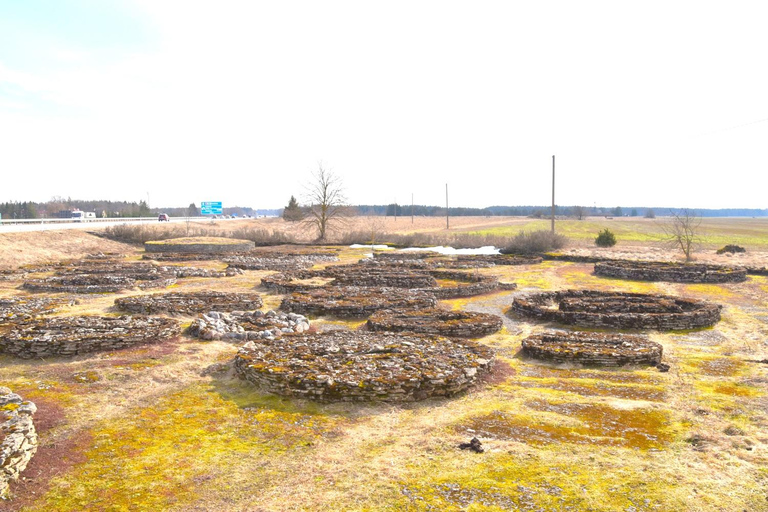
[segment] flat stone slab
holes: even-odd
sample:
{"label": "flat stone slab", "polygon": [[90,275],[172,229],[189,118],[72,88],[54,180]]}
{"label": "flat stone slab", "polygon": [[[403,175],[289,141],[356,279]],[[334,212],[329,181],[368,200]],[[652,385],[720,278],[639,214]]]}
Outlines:
{"label": "flat stone slab", "polygon": [[742,282],[747,279],[747,268],[731,268],[718,265],[694,264],[685,264],[665,262],[617,261],[604,261],[595,263],[594,270],[595,275],[614,278],[647,281],[658,281],[692,283],[715,283]]}
{"label": "flat stone slab", "polygon": [[645,365],[658,365],[661,361],[663,348],[660,344],[650,341],[646,337],[634,335],[585,332],[572,332],[551,331],[531,336],[522,341],[522,350],[524,355],[533,358],[556,363],[577,363],[585,365],[606,366]]}
{"label": "flat stone slab", "polygon": [[282,301],[280,308],[285,311],[305,314],[328,315],[341,317],[364,318],[376,311],[389,308],[406,309],[431,308],[437,306],[437,301],[433,295],[403,289],[382,287],[328,287],[293,293]]}
{"label": "flat stone slab", "polygon": [[248,293],[232,293],[209,291],[177,293],[165,293],[118,298],[114,301],[118,310],[140,314],[171,313],[188,314],[196,314],[211,311],[229,312],[234,311],[251,311],[259,309],[263,306],[263,300],[258,294]]}
{"label": "flat stone slab", "polygon": [[395,310],[385,310],[376,312],[368,319],[367,326],[370,331],[411,332],[444,336],[449,337],[474,338],[485,336],[499,331],[503,325],[502,319],[495,315],[435,308],[405,311]]}
{"label": "flat stone slab", "polygon": [[241,252],[246,252],[255,249],[255,245],[254,241],[228,238],[206,237],[188,237],[181,238],[144,242],[145,252],[191,253],[208,253],[227,254]]}
{"label": "flat stone slab", "polygon": [[720,320],[721,305],[699,300],[671,296],[633,293],[607,292],[592,290],[564,290],[566,291],[546,292],[515,298],[510,311],[535,319],[573,325],[635,329],[679,330],[692,329],[711,326]]}
{"label": "flat stone slab", "polygon": [[176,320],[157,317],[130,316],[112,317],[86,316],[74,316],[37,319],[27,323],[13,326],[10,330],[0,333],[0,352],[14,355],[23,358],[42,358],[54,356],[71,356],[100,351],[115,350],[147,343],[158,343],[180,336],[180,327]]}
{"label": "flat stone slab", "polygon": [[235,357],[235,368],[240,377],[279,395],[323,401],[363,401],[408,402],[434,397],[450,397],[465,390],[490,369],[493,362],[493,352],[488,347],[469,341],[413,334],[373,333],[342,331],[333,331],[320,334],[289,335],[270,343],[247,342]]}

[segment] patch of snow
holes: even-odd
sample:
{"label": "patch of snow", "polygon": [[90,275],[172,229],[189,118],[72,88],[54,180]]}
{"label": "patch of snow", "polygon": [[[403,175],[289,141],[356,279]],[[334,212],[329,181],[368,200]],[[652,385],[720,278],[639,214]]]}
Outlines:
{"label": "patch of snow", "polygon": [[386,245],[374,245],[366,244],[368,245],[357,244],[353,244],[349,246],[349,248],[354,249],[358,249],[369,248],[373,250],[381,250],[392,249],[392,248]]}
{"label": "patch of snow", "polygon": [[438,247],[422,248],[410,248],[402,249],[403,252],[426,251],[434,252],[445,255],[456,255],[460,254],[467,255],[489,255],[500,254],[500,250],[492,246],[486,246],[478,248],[470,248],[456,249],[452,247],[436,246]]}

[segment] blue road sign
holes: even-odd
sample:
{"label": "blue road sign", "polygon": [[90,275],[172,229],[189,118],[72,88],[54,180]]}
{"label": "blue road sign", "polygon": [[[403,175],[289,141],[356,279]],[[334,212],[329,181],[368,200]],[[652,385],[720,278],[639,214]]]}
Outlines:
{"label": "blue road sign", "polygon": [[201,202],[201,214],[204,215],[222,215],[222,201],[216,202]]}

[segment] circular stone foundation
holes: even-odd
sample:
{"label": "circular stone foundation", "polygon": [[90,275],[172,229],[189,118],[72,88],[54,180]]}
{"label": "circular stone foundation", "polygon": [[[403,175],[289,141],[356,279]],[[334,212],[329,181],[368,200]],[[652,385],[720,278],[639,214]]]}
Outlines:
{"label": "circular stone foundation", "polygon": [[203,291],[201,292],[154,294],[119,298],[115,300],[115,306],[120,310],[133,313],[143,314],[166,313],[194,314],[212,311],[221,311],[225,312],[238,311],[252,311],[263,307],[263,300],[258,294],[217,292],[213,291]]}
{"label": "circular stone foundation", "polygon": [[68,276],[56,276],[40,279],[31,279],[24,282],[22,287],[27,290],[37,292],[72,293],[113,293],[136,288],[145,289],[167,287],[176,283],[175,277],[159,274],[150,279],[137,280],[133,277],[116,275],[100,274],[81,274]]}
{"label": "circular stone foundation", "polygon": [[262,254],[239,255],[225,258],[223,261],[233,268],[237,268],[245,270],[264,270],[285,271],[307,269],[319,263],[329,262],[339,260],[336,254],[320,252],[316,253],[302,252],[290,253],[266,252]]}
{"label": "circular stone foundation", "polygon": [[357,287],[326,287],[300,292],[296,292],[282,301],[280,308],[285,311],[305,314],[326,315],[355,318],[364,318],[381,309],[406,309],[431,308],[437,306],[437,300],[429,294],[394,288],[376,287],[365,288]]}
{"label": "circular stone foundation", "polygon": [[0,298],[0,324],[8,322],[17,323],[21,323],[29,320],[39,315],[54,313],[64,307],[70,306],[76,303],[75,300],[55,298],[27,297],[8,297],[6,298]]}
{"label": "circular stone foundation", "polygon": [[124,316],[118,317],[79,316],[75,317],[59,317],[39,319],[14,327],[0,335],[0,352],[11,354],[23,358],[42,358],[54,356],[69,356],[100,351],[115,350],[147,343],[157,343],[177,337],[180,333],[179,324],[174,320],[165,318]]}
{"label": "circular stone foundation", "polygon": [[368,329],[372,331],[411,332],[451,337],[474,338],[485,336],[496,332],[501,329],[503,322],[501,318],[495,315],[435,308],[409,311],[385,310],[374,313],[367,322]]}
{"label": "circular stone foundation", "polygon": [[694,265],[666,262],[614,261],[597,262],[594,267],[594,273],[599,276],[623,279],[650,281],[660,281],[690,283],[713,283],[742,282],[747,279],[747,270],[743,268],[732,268],[715,265],[696,264]]}
{"label": "circular stone foundation", "polygon": [[185,238],[181,238],[144,242],[145,252],[191,253],[203,254],[207,253],[228,254],[242,252],[246,252],[255,249],[255,245],[254,241],[228,238],[210,237],[189,237]]}
{"label": "circular stone foundation", "polygon": [[525,355],[532,358],[559,363],[577,363],[586,365],[607,366],[642,365],[654,365],[660,364],[663,350],[660,344],[650,341],[645,337],[634,335],[585,332],[565,332],[552,331],[528,337],[522,343],[522,350]]}
{"label": "circular stone foundation", "polygon": [[412,334],[373,333],[334,331],[320,334],[286,336],[281,340],[266,344],[249,342],[241,348],[235,359],[235,368],[240,377],[279,395],[312,399],[320,401],[367,401],[408,402],[434,397],[448,397],[465,390],[492,366],[493,354],[489,348],[472,342]]}
{"label": "circular stone foundation", "polygon": [[630,293],[608,292],[589,290],[564,290],[566,291],[547,292],[516,298],[512,304],[511,311],[540,320],[575,325],[637,329],[681,330],[712,326],[719,321],[722,306],[699,300],[670,296]]}

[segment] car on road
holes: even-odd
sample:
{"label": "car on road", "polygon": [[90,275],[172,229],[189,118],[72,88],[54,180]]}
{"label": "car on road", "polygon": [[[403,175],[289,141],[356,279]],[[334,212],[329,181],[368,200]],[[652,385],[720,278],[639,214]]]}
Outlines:
{"label": "car on road", "polygon": [[161,213],[158,218],[158,221],[162,222],[163,221],[169,221],[169,216],[165,213]]}

